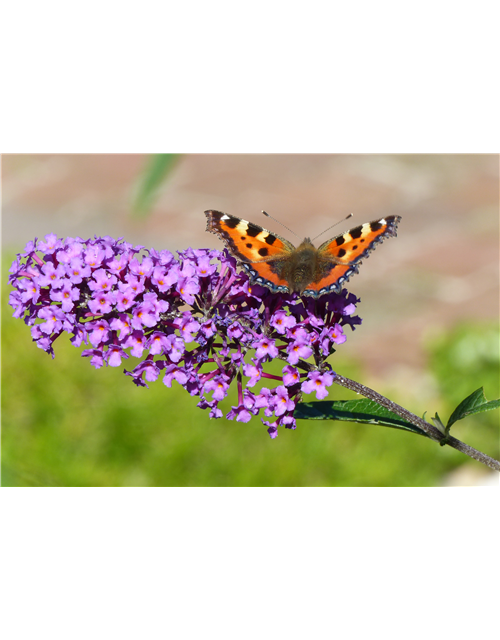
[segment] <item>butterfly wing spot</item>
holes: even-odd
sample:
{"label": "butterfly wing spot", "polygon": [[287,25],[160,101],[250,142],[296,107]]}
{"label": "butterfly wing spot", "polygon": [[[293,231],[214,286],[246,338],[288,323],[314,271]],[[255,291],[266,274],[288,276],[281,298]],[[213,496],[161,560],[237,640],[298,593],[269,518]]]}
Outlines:
{"label": "butterfly wing spot", "polygon": [[[224,223],[224,227],[225,226],[230,229],[234,229],[238,227],[239,222],[240,222],[238,218],[224,214],[220,216],[219,221]],[[213,213],[217,213],[219,212],[215,212]]]}
{"label": "butterfly wing spot", "polygon": [[248,236],[252,237],[256,237],[264,230],[251,223],[247,223],[247,228],[246,232]]}
{"label": "butterfly wing spot", "polygon": [[357,239],[361,237],[363,233],[363,229],[364,225],[361,226],[353,229],[348,232],[351,238],[353,239]]}
{"label": "butterfly wing spot", "polygon": [[387,218],[363,224],[323,244],[319,249],[320,254],[333,260],[334,263],[341,264],[349,264],[353,265],[360,262],[369,255],[372,250],[387,237],[392,237],[396,236],[397,226],[401,216],[388,216]]}
{"label": "butterfly wing spot", "polygon": [[220,237],[230,252],[241,262],[253,263],[263,261],[276,260],[285,257],[294,250],[293,245],[284,239],[255,224],[227,214],[213,210],[209,210],[204,212],[207,217],[207,231],[214,233]]}

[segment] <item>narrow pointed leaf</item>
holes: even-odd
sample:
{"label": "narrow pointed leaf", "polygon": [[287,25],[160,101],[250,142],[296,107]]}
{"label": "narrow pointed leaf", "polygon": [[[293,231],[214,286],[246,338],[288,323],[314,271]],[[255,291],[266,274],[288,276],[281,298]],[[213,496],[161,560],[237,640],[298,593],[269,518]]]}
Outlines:
{"label": "narrow pointed leaf", "polygon": [[137,216],[144,216],[148,214],[152,207],[157,196],[160,187],[175,166],[180,156],[177,154],[155,154],[150,157],[146,167],[139,179],[136,196],[133,206],[133,213]]}
{"label": "narrow pointed leaf", "polygon": [[436,412],[435,416],[430,418],[432,421],[435,427],[444,435],[446,434],[446,428],[439,416],[437,412]]}
{"label": "narrow pointed leaf", "polygon": [[362,423],[367,424],[373,424],[411,431],[420,435],[426,436],[425,432],[416,426],[400,417],[371,400],[365,399],[341,401],[324,401],[305,403],[299,403],[294,412],[294,418],[299,419],[322,420],[337,420]]}
{"label": "narrow pointed leaf", "polygon": [[481,387],[475,391],[460,403],[453,412],[448,421],[447,426],[448,430],[455,422],[464,418],[467,416],[495,409],[500,408],[500,400],[487,401],[484,395],[483,387]]}

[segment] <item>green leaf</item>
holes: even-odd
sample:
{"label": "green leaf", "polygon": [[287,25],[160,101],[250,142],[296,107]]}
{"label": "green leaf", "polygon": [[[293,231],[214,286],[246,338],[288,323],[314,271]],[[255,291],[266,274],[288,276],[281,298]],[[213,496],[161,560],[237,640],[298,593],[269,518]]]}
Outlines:
{"label": "green leaf", "polygon": [[446,435],[447,431],[447,429],[443,423],[437,412],[436,412],[435,416],[430,418],[432,421],[435,427],[444,435]]}
{"label": "green leaf", "polygon": [[355,422],[367,424],[376,424],[389,427],[406,430],[428,437],[426,433],[416,426],[400,417],[371,400],[365,399],[341,401],[323,401],[307,403],[299,403],[294,412],[294,418],[299,419],[322,420],[337,420]]}
{"label": "green leaf", "polygon": [[159,189],[162,184],[174,168],[180,156],[179,154],[155,154],[150,157],[146,167],[139,179],[136,196],[133,205],[133,214],[137,217],[144,217],[149,213],[153,205]]}
{"label": "green leaf", "polygon": [[460,403],[453,412],[448,421],[447,426],[447,431],[457,421],[462,419],[469,415],[475,414],[495,409],[500,408],[500,400],[487,401],[484,395],[483,386],[475,391]]}

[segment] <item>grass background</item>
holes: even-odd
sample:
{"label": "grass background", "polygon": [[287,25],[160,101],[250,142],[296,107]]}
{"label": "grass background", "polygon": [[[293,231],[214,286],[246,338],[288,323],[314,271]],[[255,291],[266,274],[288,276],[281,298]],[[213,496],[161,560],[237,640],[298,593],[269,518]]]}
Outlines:
{"label": "grass background", "polygon": [[[441,484],[446,473],[464,465],[477,469],[480,464],[447,447],[441,448],[428,439],[390,428],[336,422],[298,421],[297,431],[280,429],[278,438],[272,442],[258,417],[247,424],[222,419],[210,420],[207,412],[196,408],[198,398],[189,396],[176,382],[170,390],[159,379],[147,389],[136,387],[123,373],[123,367],[95,370],[63,334],[55,343],[55,360],[33,344],[28,327],[20,320],[12,318],[7,302],[10,286],[2,287],[2,485],[7,486],[433,486]],[[432,337],[428,344],[429,375],[440,392],[439,402],[428,406],[408,387],[405,397],[391,395],[391,389],[377,386],[377,390],[416,413],[432,415],[437,410],[445,422],[454,407],[467,395],[483,384],[488,400],[498,396],[498,329],[495,324],[460,324],[454,331]],[[494,457],[499,455],[498,412],[490,412],[461,421],[451,431],[458,438]],[[349,331],[348,340],[331,358],[333,369],[364,383],[362,367],[349,359]],[[354,394],[334,385],[330,397],[349,400]],[[234,388],[221,407],[225,414],[236,401]],[[3,263],[3,283],[6,278],[12,254]],[[132,359],[123,365],[131,370]]]}

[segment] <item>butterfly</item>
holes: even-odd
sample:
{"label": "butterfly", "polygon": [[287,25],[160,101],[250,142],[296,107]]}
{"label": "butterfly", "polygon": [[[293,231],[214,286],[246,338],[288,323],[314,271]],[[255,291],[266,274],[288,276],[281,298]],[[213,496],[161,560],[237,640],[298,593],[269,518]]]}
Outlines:
{"label": "butterfly", "polygon": [[360,264],[378,244],[388,237],[395,237],[401,216],[390,216],[361,225],[350,230],[327,241],[317,249],[308,237],[297,247],[279,236],[257,225],[234,216],[213,210],[207,210],[207,231],[217,234],[224,242],[229,251],[241,264],[250,277],[251,282],[267,287],[274,293],[295,293],[316,298],[332,292],[339,293],[347,280],[357,272]]}

